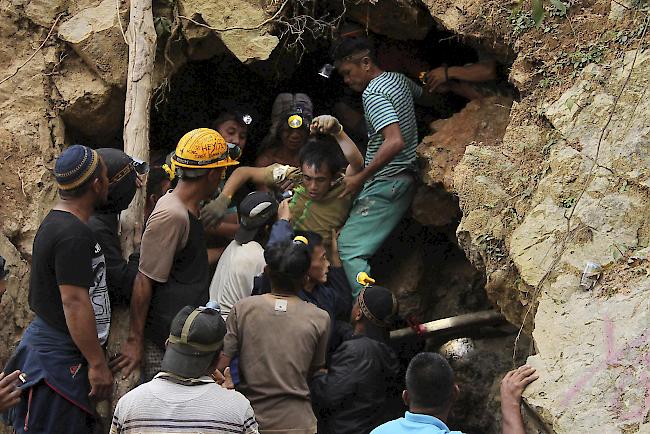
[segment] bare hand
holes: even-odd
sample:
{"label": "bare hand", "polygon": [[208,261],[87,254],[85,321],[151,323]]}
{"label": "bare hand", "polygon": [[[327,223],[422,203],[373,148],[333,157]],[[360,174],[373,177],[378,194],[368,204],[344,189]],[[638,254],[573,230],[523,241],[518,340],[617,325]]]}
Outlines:
{"label": "bare hand", "polygon": [[342,181],[345,187],[343,192],[337,197],[341,198],[349,195],[354,198],[359,192],[362,188],[365,180],[360,172],[359,174],[353,175],[345,176]]}
{"label": "bare hand", "polygon": [[500,392],[502,404],[519,406],[524,389],[532,382],[539,378],[539,376],[535,374],[536,369],[528,365],[524,365],[507,373],[501,381]]}
{"label": "bare hand", "polygon": [[21,371],[17,370],[7,375],[4,372],[0,373],[0,413],[16,405],[20,402],[21,391],[17,386],[17,382]]}
{"label": "bare hand", "polygon": [[130,338],[122,344],[121,352],[109,362],[110,368],[115,374],[122,369],[123,379],[127,378],[129,374],[138,367],[140,366],[143,355],[143,343]]}
{"label": "bare hand", "polygon": [[290,221],[292,216],[290,211],[289,204],[291,200],[291,198],[290,198],[283,200],[279,205],[277,216],[278,220],[283,220]]}
{"label": "bare hand", "polygon": [[230,371],[230,367],[226,367],[224,371],[224,382],[220,385],[223,387],[230,390],[236,389],[235,388]]}
{"label": "bare hand", "polygon": [[338,119],[332,116],[328,115],[322,115],[313,119],[312,123],[310,125],[310,133],[313,134],[317,133],[334,135],[338,134],[342,131],[342,127]]}
{"label": "bare hand", "polygon": [[447,81],[445,77],[445,71],[446,67],[441,66],[429,71],[426,75],[426,90],[431,93],[435,91],[439,86]]}
{"label": "bare hand", "polygon": [[140,174],[136,173],[136,181],[135,179],[136,188],[140,188],[144,185],[145,181],[146,174]]}
{"label": "bare hand", "polygon": [[91,386],[91,390],[88,396],[98,401],[102,401],[111,397],[113,390],[113,376],[106,363],[103,363],[95,367],[89,367],[88,372],[88,378]]}

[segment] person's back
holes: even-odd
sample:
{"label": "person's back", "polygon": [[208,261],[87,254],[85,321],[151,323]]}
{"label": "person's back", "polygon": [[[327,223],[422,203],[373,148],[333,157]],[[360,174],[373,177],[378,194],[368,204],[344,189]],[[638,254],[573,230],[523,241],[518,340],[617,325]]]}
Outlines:
{"label": "person's back", "polygon": [[270,193],[255,191],[246,196],[240,205],[241,222],[234,239],[223,252],[220,258],[210,286],[210,299],[219,303],[222,316],[225,320],[235,304],[240,300],[251,295],[253,288],[254,277],[264,271],[265,264],[263,244],[268,232],[268,228],[277,214],[278,206],[277,200]]}
{"label": "person's back", "polygon": [[[167,194],[160,199],[149,219],[143,239],[143,246],[139,269],[155,281],[144,335],[162,349],[172,319],[179,309],[187,304],[200,305],[208,301],[209,278],[207,252],[203,235],[203,230],[200,220],[188,210],[181,200],[175,194]],[[164,251],[174,245],[175,252],[171,256]]]}
{"label": "person's back", "polygon": [[329,316],[325,311],[294,296],[285,296],[273,294],[266,294],[241,300],[231,311],[228,323],[229,331],[235,327],[237,331],[236,342],[226,337],[224,352],[228,355],[238,351],[232,345],[238,343],[240,379],[240,390],[252,402],[260,427],[307,427],[315,421],[310,402],[307,378],[310,370],[324,364],[328,339]]}
{"label": "person's back", "polygon": [[436,353],[424,352],[416,355],[409,364],[405,378],[406,389],[402,393],[403,401],[409,408],[404,417],[388,422],[372,430],[371,434],[399,434],[403,433],[422,434],[463,434],[459,431],[450,431],[446,424],[453,402],[457,399],[459,392],[458,386],[454,382],[454,376],[451,367],[444,357]]}
{"label": "person's back", "polygon": [[247,433],[258,432],[249,429],[254,421],[253,415],[248,402],[243,395],[235,391],[228,390],[216,384],[212,378],[206,376],[199,379],[203,383],[191,386],[174,383],[162,378],[156,378],[127,393],[119,402],[115,410],[115,418],[120,421],[112,427],[111,434],[142,432],[171,433],[186,433],[207,432],[216,434]]}
{"label": "person's back", "polygon": [[[329,409],[336,414],[328,425],[329,432],[333,434],[362,434],[368,432],[383,421],[385,402],[399,369],[399,365],[396,355],[386,344],[365,336],[355,336],[342,343],[332,357],[328,374],[335,376],[345,373],[345,377],[340,377],[346,384],[340,384],[341,395],[331,397]],[[349,395],[342,391],[352,391]]]}
{"label": "person's back", "polygon": [[221,313],[225,321],[233,307],[238,301],[250,295],[253,287],[252,282],[255,276],[262,272],[265,265],[263,247],[256,241],[252,241],[242,244],[233,239],[229,244],[220,257],[210,288],[210,299],[217,301],[221,309]]}
{"label": "person's back", "polygon": [[216,383],[224,384],[225,377],[219,380],[214,375],[226,330],[225,324],[215,304],[210,303],[197,308],[186,306],[177,313],[172,321],[160,372],[150,381],[129,392],[118,401],[111,424],[111,434],[132,433],[205,433],[226,434],[231,433],[258,434],[257,425],[250,402],[239,393],[222,387]]}
{"label": "person's back", "polygon": [[234,357],[239,357],[240,390],[251,402],[262,433],[277,433],[312,434],[316,433],[316,419],[312,410],[307,380],[311,373],[324,366],[329,336],[329,317],[326,312],[300,299],[296,295],[304,281],[311,261],[305,237],[297,237],[291,242],[281,242],[268,247],[265,252],[266,270],[272,282],[273,293],[243,299],[233,307],[227,321],[227,332],[224,342],[224,350],[218,366],[223,370]]}
{"label": "person's back", "polygon": [[327,434],[366,434],[384,420],[384,406],[388,395],[392,392],[399,369],[399,365],[396,355],[387,344],[389,326],[397,310],[397,301],[388,289],[377,286],[363,288],[352,310],[353,336],[341,344],[333,354],[327,372],[320,372],[315,375],[310,384],[314,404],[321,416],[319,422]]}

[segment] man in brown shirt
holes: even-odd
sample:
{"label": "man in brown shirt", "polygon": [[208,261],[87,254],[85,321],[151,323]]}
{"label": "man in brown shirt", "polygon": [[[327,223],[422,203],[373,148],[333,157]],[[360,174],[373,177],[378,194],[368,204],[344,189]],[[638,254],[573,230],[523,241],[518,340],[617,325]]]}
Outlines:
{"label": "man in brown shirt", "polygon": [[189,132],[181,138],[172,159],[172,169],[179,178],[176,188],[161,198],[148,219],[142,241],[138,275],[135,279],[130,308],[130,330],[128,339],[121,348],[121,353],[113,362],[113,369],[124,369],[125,376],[141,363],[145,351],[144,376],[148,382],[159,370],[172,320],[185,305],[198,306],[206,303],[209,298],[208,290],[210,281],[207,253],[202,225],[199,219],[199,204],[213,195],[227,166],[236,165],[239,154],[228,145],[220,134],[211,129],[201,128]]}
{"label": "man in brown shirt", "polygon": [[240,384],[238,390],[248,398],[252,405],[262,434],[316,434],[316,420],[312,408],[307,380],[315,371],[324,366],[329,336],[329,315],[323,310],[295,296],[301,287],[310,264],[310,256],[302,236],[302,241],[295,240],[275,244],[265,250],[266,270],[272,282],[272,293],[243,299],[234,305],[229,315],[223,353],[219,368],[224,369],[235,355],[239,357]]}

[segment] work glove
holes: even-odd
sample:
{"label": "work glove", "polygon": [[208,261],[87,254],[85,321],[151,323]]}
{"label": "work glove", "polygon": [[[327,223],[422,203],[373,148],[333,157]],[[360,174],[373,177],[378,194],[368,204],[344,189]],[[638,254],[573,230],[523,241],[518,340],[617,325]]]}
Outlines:
{"label": "work glove", "polygon": [[226,213],[230,203],[231,199],[227,196],[221,193],[217,198],[209,202],[201,208],[201,219],[205,227],[213,226],[219,223]]}
{"label": "work glove", "polygon": [[310,125],[310,133],[320,133],[325,134],[336,135],[340,134],[344,130],[338,119],[332,116],[328,115],[322,115],[313,119],[312,123]]}

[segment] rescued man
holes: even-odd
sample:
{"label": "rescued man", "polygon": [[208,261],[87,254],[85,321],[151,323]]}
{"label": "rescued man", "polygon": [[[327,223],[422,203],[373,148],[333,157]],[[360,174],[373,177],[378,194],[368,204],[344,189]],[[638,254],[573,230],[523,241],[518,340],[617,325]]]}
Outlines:
{"label": "rescued man", "polygon": [[34,240],[28,304],[36,316],[24,333],[20,343],[5,369],[7,373],[19,369],[26,374],[26,381],[21,387],[22,393],[20,402],[5,418],[12,425],[14,432],[86,434],[94,430],[97,422],[91,401],[100,401],[109,397],[112,392],[113,378],[106,361],[103,349],[109,334],[111,311],[106,282],[106,267],[103,253],[87,223],[95,208],[106,202],[108,190],[107,168],[96,151],[81,145],[68,147],[58,158],[54,168],[54,176],[59,189],[59,200],[41,223]]}
{"label": "rescued man", "polygon": [[350,215],[339,237],[339,253],[354,296],[358,295],[361,287],[356,280],[357,272],[370,272],[368,261],[379,248],[401,219],[410,206],[414,193],[414,175],[416,171],[416,148],[418,144],[417,128],[413,101],[422,97],[422,88],[402,74],[384,71],[378,66],[373,46],[367,39],[361,38],[343,39],[334,52],[335,66],[346,84],[354,90],[361,93],[369,135],[364,169],[343,179],[344,187],[341,195],[348,195],[355,198]]}
{"label": "rescued man", "polygon": [[219,386],[225,379],[213,377],[226,331],[226,326],[217,309],[210,304],[201,307],[185,306],[174,318],[167,341],[161,371],[150,381],[129,392],[120,399],[115,409],[110,434],[138,432],[144,428],[148,432],[194,433],[199,432],[257,434],[258,428],[250,402],[241,393]]}
{"label": "rescued man", "polygon": [[[235,170],[227,181],[219,197],[203,208],[202,219],[207,226],[216,224],[223,216],[231,200],[233,194],[245,183],[250,182],[283,189],[293,189],[293,196],[290,202],[293,229],[299,231],[310,231],[319,234],[323,239],[323,245],[329,250],[331,243],[332,230],[341,228],[347,219],[352,199],[341,195],[344,189],[343,179],[336,150],[328,140],[317,136],[308,141],[300,150],[300,168],[287,165],[275,164],[265,167],[240,167]],[[322,133],[333,137],[341,149],[348,164],[345,170],[345,176],[355,175],[363,169],[363,158],[354,143],[343,130],[337,119],[330,116],[319,116],[313,120],[310,129],[313,133]]]}
{"label": "rescued man", "polygon": [[178,311],[186,305],[200,306],[208,301],[210,277],[203,227],[199,218],[200,203],[214,195],[226,167],[238,164],[234,157],[239,155],[238,150],[233,150],[216,131],[205,128],[191,130],[181,138],[172,157],[173,170],[179,178],[177,186],[159,200],[146,225],[141,244],[141,254],[138,274],[135,280],[130,307],[130,330],[128,338],[112,365],[115,370],[123,369],[125,376],[141,363],[145,354],[143,376],[148,381],[159,371],[164,352],[164,344],[169,332],[172,320]]}

